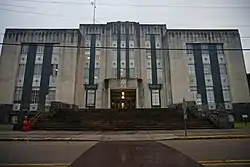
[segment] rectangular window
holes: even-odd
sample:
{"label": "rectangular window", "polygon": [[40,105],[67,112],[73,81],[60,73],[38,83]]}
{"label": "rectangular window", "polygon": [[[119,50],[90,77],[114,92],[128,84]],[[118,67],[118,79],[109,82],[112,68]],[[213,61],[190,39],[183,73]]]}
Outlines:
{"label": "rectangular window", "polygon": [[95,75],[94,80],[95,84],[98,83],[98,82],[100,78],[100,68],[95,68]]}
{"label": "rectangular window", "polygon": [[190,86],[197,86],[196,81],[196,77],[191,75],[189,76],[190,82]]}
{"label": "rectangular window", "polygon": [[230,102],[231,100],[230,91],[228,90],[223,90],[223,95],[225,103],[226,102]]}
{"label": "rectangular window", "polygon": [[191,75],[195,75],[195,65],[188,65],[189,73]]}
{"label": "rectangular window", "polygon": [[52,68],[52,74],[53,76],[57,76],[58,72],[58,64],[51,64]]}
{"label": "rectangular window", "polygon": [[210,64],[206,64],[202,65],[204,66],[204,74],[211,74],[211,68]]}
{"label": "rectangular window", "polygon": [[206,44],[202,44],[202,54],[209,54],[208,45]]}
{"label": "rectangular window", "polygon": [[44,46],[37,46],[37,53],[42,54],[40,53],[44,53]]}
{"label": "rectangular window", "polygon": [[194,101],[196,101],[197,95],[197,90],[191,90],[191,94],[193,102]]}
{"label": "rectangular window", "polygon": [[124,78],[126,77],[126,68],[121,68],[121,77]]}
{"label": "rectangular window", "polygon": [[95,90],[88,90],[87,93],[87,101],[86,106],[89,107],[94,107],[95,105]]}
{"label": "rectangular window", "polygon": [[148,83],[152,84],[150,83],[152,83],[152,70],[151,69],[147,69],[147,77]]}
{"label": "rectangular window", "polygon": [[152,107],[160,107],[160,90],[151,90],[152,103]]}
{"label": "rectangular window", "polygon": [[47,105],[51,103],[53,101],[55,101],[56,90],[54,90],[50,89],[49,92],[48,96],[47,94],[46,97],[46,103]]}
{"label": "rectangular window", "polygon": [[130,68],[129,70],[130,72],[129,71],[130,78],[136,78],[135,68]]}
{"label": "rectangular window", "polygon": [[38,103],[39,99],[39,90],[32,90],[30,103],[33,104],[34,104]]}
{"label": "rectangular window", "polygon": [[229,86],[229,82],[227,76],[228,75],[221,74],[221,82],[223,87],[228,87]]}
{"label": "rectangular window", "polygon": [[157,78],[158,84],[163,84],[164,82],[163,78],[163,74],[162,69],[157,69]]}
{"label": "rectangular window", "polygon": [[14,99],[14,103],[20,103],[21,102],[22,94],[22,90],[23,92],[22,88],[17,87],[15,90]]}
{"label": "rectangular window", "polygon": [[227,72],[226,65],[224,64],[220,64],[219,67],[220,68],[220,72],[221,74],[225,74],[226,76]]}
{"label": "rectangular window", "polygon": [[85,84],[89,84],[89,68],[84,68],[84,82]]}
{"label": "rectangular window", "polygon": [[22,45],[21,50],[21,54],[27,54],[28,52],[28,50],[29,46],[27,45]]}
{"label": "rectangular window", "polygon": [[25,72],[25,70],[26,64],[19,64],[18,76],[20,77],[24,76]]}
{"label": "rectangular window", "polygon": [[151,59],[151,50],[148,50],[147,48],[146,53],[146,57],[147,59]]}
{"label": "rectangular window", "polygon": [[193,45],[191,44],[187,44],[186,46],[187,50],[187,54],[193,54]]}
{"label": "rectangular window", "polygon": [[207,90],[207,102],[210,103],[214,103],[215,101],[214,95],[214,91],[212,90]]}
{"label": "rectangular window", "polygon": [[112,78],[117,78],[117,68],[112,68]]}
{"label": "rectangular window", "polygon": [[42,71],[42,64],[35,64],[34,71],[34,75],[37,76],[41,75]]}
{"label": "rectangular window", "polygon": [[46,103],[52,103],[50,102],[55,101],[56,90],[51,90],[50,88],[49,93],[46,97]]}
{"label": "rectangular window", "polygon": [[217,49],[217,53],[220,54],[224,54],[223,44],[218,44],[216,45]]}

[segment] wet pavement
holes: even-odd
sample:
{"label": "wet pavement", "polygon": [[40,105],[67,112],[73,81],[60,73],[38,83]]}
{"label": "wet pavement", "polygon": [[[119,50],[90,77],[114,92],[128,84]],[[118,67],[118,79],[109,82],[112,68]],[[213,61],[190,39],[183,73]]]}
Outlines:
{"label": "wet pavement", "polygon": [[195,167],[202,167],[202,165],[187,156],[176,150],[172,148],[159,143],[154,141],[104,141],[98,143],[79,157],[69,167],[84,167],[82,166],[91,167],[188,167],[186,166]]}
{"label": "wet pavement", "polygon": [[[184,137],[184,131],[182,130],[166,131],[168,130],[156,130],[154,131],[115,131],[111,132],[107,131],[103,132],[99,131],[32,131],[28,132],[8,131],[0,131],[0,141],[7,141],[20,139],[27,140],[39,141],[48,140],[53,140],[60,141],[58,140],[71,141],[73,140],[78,141],[96,141],[111,140],[115,141],[124,140],[159,140],[178,139]],[[205,137],[214,136],[220,137],[224,135],[227,136],[243,135],[250,137],[250,129],[214,129],[192,130],[188,130],[188,137]]]}
{"label": "wet pavement", "polygon": [[[99,161],[105,164],[101,158],[103,156],[110,160],[118,159],[113,162],[118,163],[117,167],[122,167],[131,164],[125,163],[125,161],[133,162],[137,165],[145,162],[146,161],[152,161],[166,163],[167,166],[170,163],[178,163],[178,165],[182,165],[184,161],[179,161],[185,159],[186,155],[199,162],[206,164],[204,161],[217,161],[232,160],[243,161],[248,160],[247,164],[220,164],[217,166],[238,167],[245,167],[250,166],[250,154],[248,153],[250,149],[250,139],[225,139],[221,140],[216,139],[212,140],[195,140],[163,141],[159,142],[151,141],[122,141],[118,142],[110,140],[111,141],[93,142],[0,142],[0,167],[4,164],[65,164],[66,167],[68,164],[77,165],[83,161]],[[95,155],[90,160],[89,156],[91,155]],[[216,164],[209,164],[209,166],[216,166]],[[153,166],[158,167],[158,163]],[[93,162],[90,162],[91,167]],[[99,152],[101,148],[102,152]],[[174,159],[178,157],[178,160]],[[185,166],[189,166],[186,163]],[[84,167],[88,167],[85,164]],[[128,155],[133,155],[132,157]],[[113,165],[108,166],[113,167]]]}

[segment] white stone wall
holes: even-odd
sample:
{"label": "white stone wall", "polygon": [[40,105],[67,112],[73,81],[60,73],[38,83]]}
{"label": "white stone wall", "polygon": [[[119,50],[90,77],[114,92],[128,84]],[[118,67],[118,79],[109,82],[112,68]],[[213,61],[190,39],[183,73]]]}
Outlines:
{"label": "white stone wall", "polygon": [[171,83],[173,103],[181,103],[183,98],[187,100],[192,100],[191,94],[189,90],[189,78],[187,58],[185,50],[170,50],[173,49],[186,49],[186,43],[223,43],[224,45],[227,68],[231,93],[232,103],[245,102],[249,102],[250,100],[246,76],[246,71],[244,63],[243,54],[242,50],[234,51],[228,51],[225,49],[235,49],[233,48],[242,49],[241,45],[238,32],[237,30],[227,31],[219,30],[207,30],[203,31],[199,30],[168,30],[167,37],[169,52],[170,69],[171,77]]}
{"label": "white stone wall", "polygon": [[60,52],[58,70],[57,90],[56,93],[56,100],[66,103],[71,104],[75,104],[76,76],[78,52],[77,50],[78,42],[78,31],[76,30],[68,30],[70,31],[66,31],[66,38],[63,39],[65,40],[60,41],[59,48],[60,46]]}
{"label": "white stone wall", "polygon": [[3,45],[0,60],[0,104],[12,104],[14,99],[14,94],[16,82],[16,78],[18,70],[19,59],[21,47],[20,42],[20,40],[16,41],[16,33],[12,31],[7,30],[5,36],[3,43],[7,43],[12,44],[18,44],[16,45]]}
{"label": "white stone wall", "polygon": [[[45,29],[8,29],[4,39],[4,43],[11,43],[17,45],[4,45],[2,49],[2,54],[0,64],[0,99],[0,103],[7,104],[12,104],[14,99],[14,93],[16,84],[16,80],[18,69],[20,52],[22,43],[36,43],[41,44],[52,43],[56,43],[53,49],[55,49],[55,46],[59,46],[59,56],[58,71],[56,87],[56,95],[55,100],[71,104],[75,104],[74,94],[75,90],[75,76],[77,57],[77,50],[78,38],[78,30],[70,29],[72,30],[63,29],[59,30]],[[11,33],[11,38],[8,37]],[[74,38],[71,37],[74,33]],[[71,46],[70,48],[67,46]]]}
{"label": "white stone wall", "polygon": [[[84,68],[86,60],[85,55],[85,44],[86,34],[94,32],[101,34],[101,38],[100,45],[106,47],[112,47],[112,24],[98,25],[94,26],[86,25],[81,25],[79,30],[71,29],[52,30],[48,29],[41,30],[25,29],[10,29],[6,31],[4,43],[12,43],[18,45],[3,45],[0,61],[0,104],[12,104],[14,99],[14,95],[21,45],[21,43],[58,43],[54,46],[59,46],[59,55],[58,72],[56,86],[56,95],[55,100],[71,104],[76,104],[81,108],[85,108],[86,98],[86,93],[84,85]],[[242,49],[238,31],[234,30],[229,31],[217,30],[168,30],[162,25],[157,26],[145,25],[140,25],[140,43],[138,43],[136,33],[136,27],[139,23],[129,23],[130,31],[135,33],[133,39],[135,48],[147,48],[146,43],[145,34],[151,33],[159,28],[161,36],[164,36],[161,47],[165,49],[162,53],[163,78],[164,80],[161,91],[161,107],[166,107],[170,104],[175,103],[181,103],[184,97],[187,101],[193,100],[189,87],[189,82],[188,64],[186,50],[171,50],[174,49],[186,49],[186,43],[224,43],[225,53],[232,103],[250,102],[250,99],[242,50],[232,51],[228,51],[225,49]],[[132,84],[135,80],[129,81],[127,89],[136,89],[137,97],[137,107],[142,108],[151,108],[151,94],[147,79],[147,68],[146,49],[135,50],[135,71],[137,78],[143,81],[139,84]],[[114,83],[119,83],[120,80],[112,81],[112,49],[102,49],[100,56],[100,77],[96,94],[96,108],[110,108],[110,87],[106,90],[105,83],[105,79],[110,79],[109,87]],[[117,89],[122,88],[118,86]]]}

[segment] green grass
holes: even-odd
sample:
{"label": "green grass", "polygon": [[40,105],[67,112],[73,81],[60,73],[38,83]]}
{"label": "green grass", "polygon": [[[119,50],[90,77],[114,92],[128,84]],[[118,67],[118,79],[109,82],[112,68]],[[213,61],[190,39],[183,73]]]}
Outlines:
{"label": "green grass", "polygon": [[236,122],[235,124],[235,128],[238,129],[250,128],[250,122],[247,123],[247,127],[246,127],[244,122]]}
{"label": "green grass", "polygon": [[13,125],[7,124],[0,124],[0,131],[11,131],[13,127]]}

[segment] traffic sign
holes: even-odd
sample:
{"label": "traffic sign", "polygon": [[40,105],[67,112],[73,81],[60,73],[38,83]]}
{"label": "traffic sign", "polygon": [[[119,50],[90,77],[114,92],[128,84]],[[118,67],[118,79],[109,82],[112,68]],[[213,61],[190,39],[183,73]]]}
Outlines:
{"label": "traffic sign", "polygon": [[187,103],[185,99],[186,98],[183,98],[182,107],[184,115],[185,114],[187,109]]}

